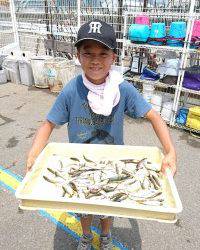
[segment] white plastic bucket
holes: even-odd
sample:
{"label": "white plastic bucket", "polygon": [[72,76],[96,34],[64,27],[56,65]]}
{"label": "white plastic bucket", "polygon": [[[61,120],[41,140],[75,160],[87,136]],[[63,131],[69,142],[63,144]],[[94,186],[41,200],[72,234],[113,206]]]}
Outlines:
{"label": "white plastic bucket", "polygon": [[155,95],[152,95],[151,100],[151,104],[154,110],[155,110],[160,113],[161,111],[162,100],[162,96],[157,94],[153,94]]}
{"label": "white plastic bucket", "polygon": [[30,86],[34,84],[34,82],[32,68],[30,63],[27,59],[23,58],[24,59],[19,60],[19,69],[20,73],[21,83],[22,84]]}
{"label": "white plastic bucket", "polygon": [[164,102],[162,107],[161,116],[164,120],[169,122],[171,118],[173,106],[173,102],[169,101],[171,102]]}
{"label": "white plastic bucket", "polygon": [[6,73],[7,81],[11,81],[10,76],[9,70],[5,69],[4,69]]}
{"label": "white plastic bucket", "polygon": [[19,68],[18,58],[17,58],[13,56],[8,56],[3,62],[2,64],[3,68],[4,68],[8,70],[11,82],[19,84],[21,83]]}
{"label": "white plastic bucket", "polygon": [[45,61],[44,65],[45,71],[45,76],[46,82],[47,82],[51,92],[60,92],[63,87],[75,76],[75,64],[71,61],[64,58],[56,57],[57,58],[50,59]]}
{"label": "white plastic bucket", "polygon": [[144,99],[148,102],[151,102],[151,99],[154,93],[154,86],[153,84],[149,84],[143,83],[143,95]]}
{"label": "white plastic bucket", "polygon": [[51,58],[53,57],[47,56],[37,56],[32,58],[31,59],[31,64],[33,72],[34,82],[35,82],[35,86],[39,88],[49,88],[49,86],[46,80],[45,69],[44,65],[46,60]]}
{"label": "white plastic bucket", "polygon": [[7,82],[6,70],[5,69],[1,69],[3,70],[0,70],[0,84],[3,84]]}

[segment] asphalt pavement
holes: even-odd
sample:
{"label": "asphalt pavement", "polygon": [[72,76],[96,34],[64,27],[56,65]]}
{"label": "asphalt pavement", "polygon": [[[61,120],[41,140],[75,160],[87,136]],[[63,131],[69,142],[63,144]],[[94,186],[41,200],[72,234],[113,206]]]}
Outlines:
{"label": "asphalt pavement", "polygon": [[[112,230],[112,235],[116,243],[116,249],[157,250],[177,250],[181,249],[194,250],[200,248],[200,229],[199,225],[200,217],[200,198],[199,194],[200,186],[200,140],[191,136],[188,132],[181,130],[170,128],[170,132],[174,141],[178,156],[178,170],[175,181],[183,206],[183,211],[178,217],[176,224],[168,224],[151,221],[120,218],[114,218]],[[26,154],[31,145],[34,134],[44,120],[47,113],[56,98],[56,94],[50,93],[48,89],[42,89],[9,83],[0,86],[0,170],[4,170],[17,181],[25,175],[25,164]],[[0,176],[0,250],[52,250],[76,249],[78,242],[78,237],[79,225],[72,229],[72,224],[66,224],[69,228],[61,224],[53,217],[41,211],[24,211],[22,214],[18,209],[18,202],[15,197],[13,188],[8,188],[14,184],[4,181],[1,173]],[[125,144],[130,145],[155,146],[161,147],[159,142],[150,124],[145,120],[140,119],[136,120],[126,116],[124,126],[124,134]],[[55,129],[49,141],[56,142],[67,142],[67,128],[64,126]],[[98,221],[94,221],[94,230],[98,230]],[[75,223],[72,217],[66,217]],[[65,215],[61,214],[60,218]]]}

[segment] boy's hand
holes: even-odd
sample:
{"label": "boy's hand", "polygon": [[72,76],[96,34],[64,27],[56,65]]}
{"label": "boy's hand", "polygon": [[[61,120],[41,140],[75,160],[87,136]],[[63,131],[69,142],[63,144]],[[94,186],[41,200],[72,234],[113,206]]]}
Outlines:
{"label": "boy's hand", "polygon": [[27,157],[26,168],[26,173],[29,172],[32,168],[32,167],[35,162],[35,158],[33,157]]}
{"label": "boy's hand", "polygon": [[168,168],[170,168],[171,171],[173,176],[175,175],[176,171],[176,154],[174,153],[169,153],[165,155],[162,162],[162,166],[161,170],[164,174],[166,172],[164,171]]}

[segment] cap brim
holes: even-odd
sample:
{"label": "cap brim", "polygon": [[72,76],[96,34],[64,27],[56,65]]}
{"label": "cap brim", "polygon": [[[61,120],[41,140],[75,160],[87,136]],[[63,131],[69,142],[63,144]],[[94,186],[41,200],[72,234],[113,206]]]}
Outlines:
{"label": "cap brim", "polygon": [[75,42],[74,46],[77,47],[79,43],[85,40],[93,40],[98,42],[104,45],[110,49],[112,50],[116,50],[116,48],[113,48],[109,46],[100,40],[93,38],[84,38],[82,39],[81,39],[76,42]]}

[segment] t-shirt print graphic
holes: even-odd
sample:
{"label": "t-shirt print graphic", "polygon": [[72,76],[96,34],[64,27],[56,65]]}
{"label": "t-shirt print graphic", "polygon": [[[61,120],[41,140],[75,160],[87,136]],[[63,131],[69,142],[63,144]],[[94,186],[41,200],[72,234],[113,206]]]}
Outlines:
{"label": "t-shirt print graphic", "polygon": [[102,144],[113,144],[111,145],[115,144],[114,141],[114,137],[111,136],[107,131],[99,129],[97,129],[91,132],[92,137],[83,142],[84,143],[88,143],[88,144],[93,142],[96,138],[97,140],[102,142]]}

